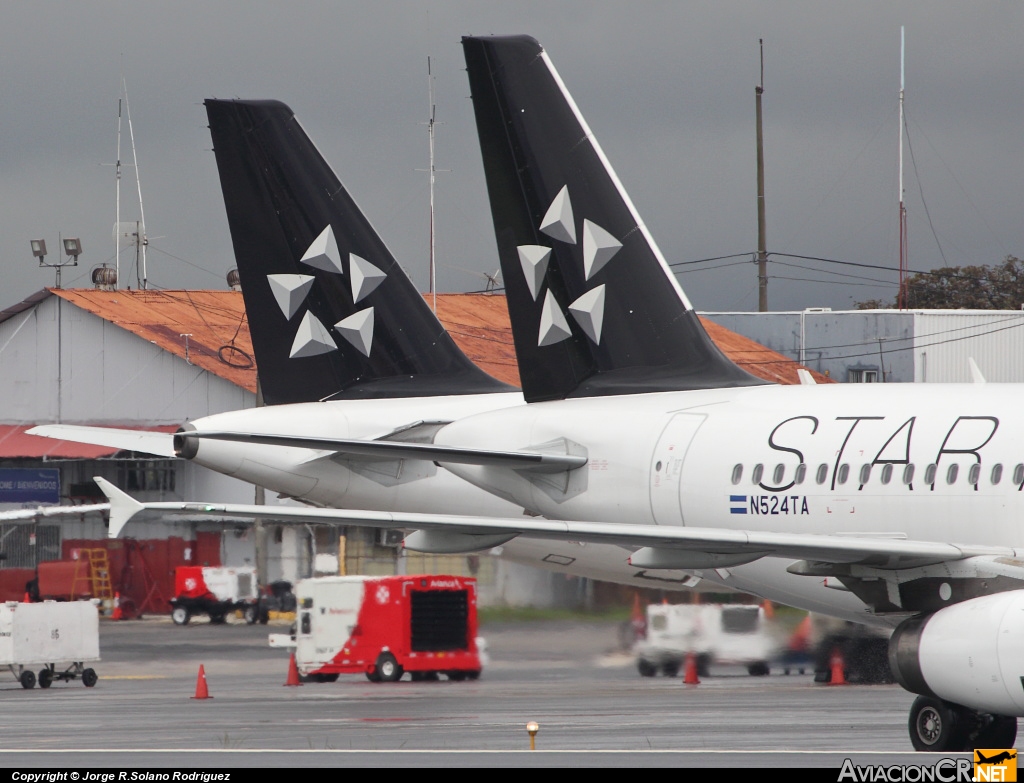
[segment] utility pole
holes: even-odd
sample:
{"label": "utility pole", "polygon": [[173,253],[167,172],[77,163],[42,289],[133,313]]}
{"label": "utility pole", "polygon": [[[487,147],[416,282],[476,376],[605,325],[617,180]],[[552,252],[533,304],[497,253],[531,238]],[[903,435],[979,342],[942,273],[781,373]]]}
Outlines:
{"label": "utility pole", "polygon": [[764,89],[763,39],[759,39],[761,54],[761,74],[760,84],[755,87],[756,117],[757,191],[758,229],[758,247],[757,256],[759,289],[758,312],[767,312],[768,308],[767,295],[767,261],[766,238],[766,220],[764,182],[764,161],[762,119],[762,96]]}
{"label": "utility pole", "polygon": [[904,199],[905,195],[903,177],[904,116],[905,70],[904,66],[905,48],[905,28],[901,26],[900,82],[899,101],[899,153],[898,157],[899,179],[899,190],[898,194],[899,208],[899,284],[897,300],[898,309],[902,310],[906,308],[906,283],[908,260],[907,217]]}

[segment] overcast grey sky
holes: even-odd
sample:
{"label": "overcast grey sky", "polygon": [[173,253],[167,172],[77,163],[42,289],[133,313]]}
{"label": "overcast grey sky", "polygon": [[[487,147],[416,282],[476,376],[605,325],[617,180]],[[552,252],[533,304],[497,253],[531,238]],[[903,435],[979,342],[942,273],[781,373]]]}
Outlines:
{"label": "overcast grey sky", "polygon": [[[668,260],[677,262],[751,252],[757,247],[753,86],[758,82],[758,38],[765,39],[765,130],[769,251],[896,267],[898,254],[897,189],[899,29],[906,25],[906,108],[917,173],[907,154],[905,175],[912,270],[967,263],[998,263],[1008,254],[1023,254],[1024,156],[1024,3],[929,2],[529,2],[313,2],[8,2],[2,8],[0,178],[0,259],[5,267],[0,309],[53,282],[53,272],[37,268],[28,240],[44,237],[55,261],[58,232],[83,240],[82,266],[64,273],[64,286],[88,285],[91,267],[114,259],[116,112],[122,67],[128,85],[150,247],[148,275],[151,287],[221,287],[234,261],[202,100],[207,97],[275,98],[287,102],[415,282],[426,288],[428,239],[427,156],[427,56],[434,62],[437,121],[437,182],[437,247],[440,291],[479,290],[484,278],[461,270],[496,270],[496,253],[459,39],[463,34],[530,33],[544,45]],[[860,299],[894,297],[895,273],[776,257],[770,267],[769,308],[848,307]],[[678,278],[698,309],[757,309],[756,268],[746,258],[691,266]],[[134,172],[124,169],[122,220],[135,219]],[[122,283],[135,286],[135,272],[122,269]],[[125,125],[121,160],[131,161]]]}

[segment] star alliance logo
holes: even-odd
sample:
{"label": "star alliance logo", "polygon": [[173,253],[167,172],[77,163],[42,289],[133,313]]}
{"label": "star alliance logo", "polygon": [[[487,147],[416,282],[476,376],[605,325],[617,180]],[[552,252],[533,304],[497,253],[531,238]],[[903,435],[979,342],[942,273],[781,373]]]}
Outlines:
{"label": "star alliance logo", "polygon": [[[338,345],[331,333],[312,312],[307,310],[298,325],[289,355],[291,359],[311,357],[338,350]],[[287,320],[291,321],[301,309],[315,281],[315,276],[299,274],[275,274],[267,277],[274,298]],[[337,334],[368,358],[371,352],[374,327],[374,307],[366,307],[333,325]],[[345,275],[332,227],[328,225],[311,244],[300,260],[302,264],[328,273]],[[354,253],[349,253],[349,278],[353,303],[358,303],[378,287],[386,278],[387,274]]]}
{"label": "star alliance logo", "polygon": [[[597,224],[585,219],[582,226],[584,279],[588,281],[606,265],[623,246],[614,236]],[[587,336],[596,344],[600,345],[605,303],[605,285],[601,284],[586,292],[568,306],[568,312]],[[555,240],[575,245],[578,238],[567,184],[559,192],[551,203],[539,226],[540,231]],[[542,301],[538,341],[538,347],[553,345],[570,337],[571,331],[566,315],[550,290],[546,290]],[[536,302],[542,290],[551,255],[551,248],[538,245],[522,245],[517,247],[521,267],[532,298]]]}

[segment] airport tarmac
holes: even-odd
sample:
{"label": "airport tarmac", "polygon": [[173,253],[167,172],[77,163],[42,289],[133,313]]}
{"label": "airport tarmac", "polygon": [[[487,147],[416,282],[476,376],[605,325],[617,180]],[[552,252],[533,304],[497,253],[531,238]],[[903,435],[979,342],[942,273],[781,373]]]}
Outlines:
{"label": "airport tarmac", "polygon": [[[481,627],[489,660],[478,682],[369,683],[364,676],[343,676],[335,683],[287,687],[288,653],[268,647],[267,634],[288,628],[232,623],[220,627],[199,621],[182,628],[160,619],[102,623],[98,685],[86,689],[79,680],[25,691],[10,673],[0,674],[0,722],[5,750],[0,750],[0,768],[181,769],[370,766],[571,766],[822,767],[838,771],[847,756],[859,764],[921,764],[927,757],[911,752],[906,726],[912,695],[893,685],[835,687],[815,684],[810,674],[751,677],[740,667],[718,666],[698,686],[685,686],[681,677],[640,678],[631,655],[618,649],[617,625],[610,623],[557,622],[500,624]],[[194,699],[200,665],[205,672],[210,699]],[[538,721],[537,752],[529,753],[528,721]]]}

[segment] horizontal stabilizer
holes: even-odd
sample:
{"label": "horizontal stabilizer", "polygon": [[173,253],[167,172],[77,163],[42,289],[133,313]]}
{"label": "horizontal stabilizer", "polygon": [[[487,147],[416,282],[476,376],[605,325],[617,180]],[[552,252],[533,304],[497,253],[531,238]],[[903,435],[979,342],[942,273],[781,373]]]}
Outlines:
{"label": "horizontal stabilizer", "polygon": [[27,430],[27,434],[32,435],[108,447],[126,451],[132,451],[170,458],[175,456],[172,434],[160,432],[59,424],[37,426]]}
{"label": "horizontal stabilizer", "polygon": [[497,466],[522,471],[545,473],[554,473],[580,468],[588,462],[586,456],[531,452],[506,452],[394,441],[374,441],[320,438],[298,436],[229,432],[193,432],[180,434],[183,439],[197,438],[267,445],[286,446],[335,452],[341,454],[377,459],[412,459],[464,464]]}

